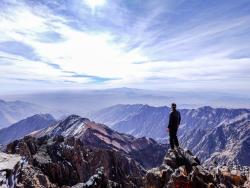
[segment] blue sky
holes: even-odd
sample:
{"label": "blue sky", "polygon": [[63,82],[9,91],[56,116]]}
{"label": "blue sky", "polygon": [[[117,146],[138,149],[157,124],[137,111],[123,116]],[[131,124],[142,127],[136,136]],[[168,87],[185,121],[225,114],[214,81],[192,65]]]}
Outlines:
{"label": "blue sky", "polygon": [[15,92],[19,90],[36,90],[94,88],[128,87],[149,89],[170,90],[196,90],[220,92],[245,93],[250,91],[250,4],[249,0],[219,0],[215,1],[199,0],[123,0],[27,0],[1,0],[0,5],[0,76],[1,92]]}

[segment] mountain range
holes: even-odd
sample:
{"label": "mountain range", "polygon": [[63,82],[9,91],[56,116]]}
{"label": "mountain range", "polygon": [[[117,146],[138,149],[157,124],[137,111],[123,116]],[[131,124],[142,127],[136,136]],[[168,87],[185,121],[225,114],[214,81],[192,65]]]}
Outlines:
{"label": "mountain range", "polygon": [[146,138],[136,138],[130,135],[119,133],[102,124],[96,123],[88,119],[75,115],[71,115],[49,127],[36,131],[20,140],[16,140],[7,145],[5,153],[0,152],[0,186],[7,187],[19,187],[82,188],[136,188],[140,187],[149,188],[180,187],[246,187],[250,186],[250,178],[245,172],[250,169],[246,167],[240,167],[240,169],[235,169],[236,166],[217,166],[211,165],[208,167],[203,166],[198,158],[189,151],[181,148],[167,151],[167,146],[156,142],[152,139]]}
{"label": "mountain range", "polygon": [[[43,115],[39,114],[20,121],[6,128],[0,130],[0,144],[6,144],[14,140],[19,139],[32,132],[37,130],[33,135],[43,136],[47,135],[52,136],[60,135],[70,137],[74,136],[84,142],[86,139],[86,135],[93,135],[92,143],[87,139],[89,144],[95,146],[100,145],[106,148],[108,146],[114,150],[131,154],[136,152],[133,150],[135,142],[134,137],[138,138],[136,141],[150,142],[154,143],[153,139],[163,143],[168,143],[168,134],[166,130],[170,109],[166,106],[160,107],[155,107],[147,105],[138,104],[136,105],[117,105],[92,113],[87,117],[101,123],[96,123],[86,118],[82,118],[76,115],[68,116],[71,117],[57,122],[52,116],[47,114]],[[249,158],[250,120],[249,115],[250,113],[249,109],[237,109],[215,108],[207,106],[195,109],[179,109],[182,116],[182,120],[178,134],[182,146],[188,148],[202,160],[206,165],[215,161],[221,164],[226,163],[234,163],[244,165],[250,165]],[[150,162],[150,155],[147,155],[148,161],[144,161],[146,167]],[[66,127],[70,125],[70,128]]]}
{"label": "mountain range", "polygon": [[[160,90],[140,89],[123,87],[121,88],[100,89],[68,90],[46,91],[33,93],[21,94],[10,94],[6,95],[0,94],[0,98],[7,100],[17,100],[26,101],[53,109],[59,109],[68,114],[77,114],[85,117],[89,112],[100,110],[107,107],[118,104],[147,104],[151,106],[155,106],[170,105],[174,101],[178,101],[179,107],[184,108],[197,108],[206,105],[210,105],[218,107],[234,108],[239,107],[250,108],[250,104],[245,102],[250,100],[250,96],[244,93],[240,94],[215,92],[203,91],[176,91]],[[42,114],[46,112],[38,112]],[[55,116],[55,114],[51,113]]]}
{"label": "mountain range", "polygon": [[[190,149],[203,161],[211,162],[211,160],[216,160],[221,163],[233,162],[246,165],[250,165],[249,156],[250,150],[248,146],[250,135],[249,133],[250,129],[250,109],[237,109],[215,108],[205,106],[195,109],[179,109],[182,119],[178,134],[180,138],[181,145]],[[96,112],[89,115],[90,118],[98,122],[103,123],[116,130],[119,132],[130,134],[139,137],[144,136],[155,139],[161,142],[168,142],[167,139],[168,135],[167,130],[168,116],[171,109],[165,106],[159,107],[155,107],[147,105],[137,104],[135,105],[116,105]]]}
{"label": "mountain range", "polygon": [[1,129],[0,130],[0,144],[2,144],[4,145],[9,143],[14,140],[19,139],[34,131],[49,127],[51,125],[56,122],[56,121],[52,115],[48,114],[36,114],[11,125],[11,126]]}
{"label": "mountain range", "polygon": [[12,124],[31,116],[37,114],[42,114],[49,113],[58,118],[62,117],[64,114],[62,111],[51,108],[45,107],[42,105],[38,105],[33,103],[21,101],[8,101],[0,100],[0,129],[11,125]]}

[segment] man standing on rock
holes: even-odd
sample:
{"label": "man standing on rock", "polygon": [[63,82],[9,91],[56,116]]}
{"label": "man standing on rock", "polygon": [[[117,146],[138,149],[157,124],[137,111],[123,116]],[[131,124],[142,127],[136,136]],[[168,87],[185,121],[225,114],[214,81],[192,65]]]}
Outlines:
{"label": "man standing on rock", "polygon": [[170,139],[170,143],[171,149],[174,149],[174,146],[179,147],[179,144],[177,136],[178,127],[179,127],[181,121],[181,117],[180,112],[176,110],[176,104],[174,103],[173,102],[171,106],[172,110],[172,111],[169,116],[169,121],[168,128]]}

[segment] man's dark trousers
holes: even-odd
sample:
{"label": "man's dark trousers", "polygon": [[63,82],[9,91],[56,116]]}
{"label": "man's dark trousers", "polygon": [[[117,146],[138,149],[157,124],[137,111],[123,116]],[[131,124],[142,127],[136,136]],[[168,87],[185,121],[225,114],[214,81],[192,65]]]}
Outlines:
{"label": "man's dark trousers", "polygon": [[177,129],[173,128],[169,130],[170,142],[171,149],[174,149],[174,146],[179,147],[179,144],[177,136]]}

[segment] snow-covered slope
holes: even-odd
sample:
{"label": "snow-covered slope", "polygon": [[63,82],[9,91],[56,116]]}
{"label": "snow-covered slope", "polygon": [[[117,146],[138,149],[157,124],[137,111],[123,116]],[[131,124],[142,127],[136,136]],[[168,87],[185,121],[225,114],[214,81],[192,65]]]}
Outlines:
{"label": "snow-covered slope", "polygon": [[0,130],[0,144],[6,144],[14,140],[19,139],[26,135],[31,133],[31,132],[45,128],[56,122],[52,115],[48,114],[37,114],[32,116],[18,122],[8,127],[1,129]]}
{"label": "snow-covered slope", "polygon": [[1,152],[0,153],[0,171],[4,169],[13,169],[17,162],[21,160],[21,156],[19,155],[13,154],[9,154]]}

